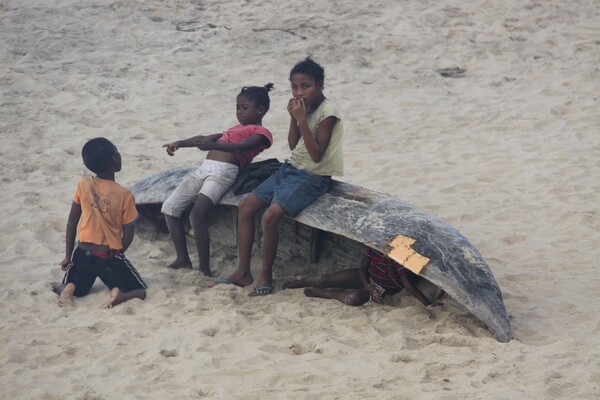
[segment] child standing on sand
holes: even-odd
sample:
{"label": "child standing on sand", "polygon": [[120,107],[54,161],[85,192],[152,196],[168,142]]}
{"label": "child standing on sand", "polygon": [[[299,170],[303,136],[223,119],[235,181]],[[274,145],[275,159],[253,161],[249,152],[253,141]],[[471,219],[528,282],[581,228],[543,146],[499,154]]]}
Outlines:
{"label": "child standing on sand", "polygon": [[[405,289],[418,299],[424,306],[428,307],[431,303],[413,282],[414,277],[413,273],[374,249],[366,246],[360,267],[318,276],[311,276],[284,283],[283,289],[306,288],[304,292],[305,296],[339,300],[345,304],[355,306],[364,304],[371,300],[380,304],[384,295],[393,295]],[[331,288],[340,288],[345,290],[337,290]]]}
{"label": "child standing on sand", "polygon": [[[109,299],[102,307],[109,308],[133,298],[145,299],[146,293],[146,285],[139,274],[124,254],[134,238],[134,223],[139,219],[132,193],[115,182],[115,173],[121,170],[122,163],[120,154],[115,145],[105,138],[99,137],[88,141],[82,148],[82,158],[87,168],[97,175],[93,177],[85,177],[80,180],[73,199],[66,230],[66,256],[60,264],[65,273],[62,283],[53,287],[54,291],[59,295],[58,302],[60,306],[72,306],[72,295],[79,297],[88,294],[98,276],[111,291]],[[79,240],[78,247],[74,250],[76,235]]]}
{"label": "child standing on sand", "polygon": [[239,170],[250,163],[255,156],[271,146],[273,141],[272,134],[262,126],[262,120],[270,106],[269,92],[274,85],[270,83],[262,87],[244,87],[237,96],[236,115],[240,124],[230,128],[225,132],[206,136],[200,135],[163,145],[171,157],[177,149],[184,147],[194,147],[208,152],[200,167],[183,181],[164,203],[161,210],[165,217],[176,252],[176,258],[168,267],[173,268],[193,268],[187,249],[184,224],[181,218],[183,212],[193,203],[190,217],[199,258],[199,269],[205,276],[211,276],[209,260],[210,239],[208,229],[208,214],[210,210],[233,184],[237,178]]}
{"label": "child standing on sand", "polygon": [[288,143],[291,150],[290,160],[285,162],[280,169],[240,202],[238,210],[238,268],[227,278],[221,278],[215,283],[227,283],[245,287],[253,283],[250,267],[251,254],[255,231],[254,216],[260,210],[266,207],[262,220],[264,237],[262,269],[256,285],[249,295],[254,296],[268,295],[273,292],[272,271],[278,244],[278,222],[285,215],[294,216],[327,191],[332,183],[332,175],[339,176],[343,175],[343,151],[342,146],[343,126],[340,114],[335,104],[323,95],[324,83],[324,69],[309,57],[295,65],[290,72],[290,79],[293,98],[289,100],[287,108],[291,118],[288,136]]}

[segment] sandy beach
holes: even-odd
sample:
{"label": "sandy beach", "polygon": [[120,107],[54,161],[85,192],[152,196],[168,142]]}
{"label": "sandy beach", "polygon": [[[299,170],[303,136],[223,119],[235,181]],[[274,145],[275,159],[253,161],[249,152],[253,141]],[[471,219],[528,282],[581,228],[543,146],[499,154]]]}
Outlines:
{"label": "sandy beach", "polygon": [[[600,9],[598,1],[370,1],[184,1],[0,0],[0,185],[0,300],[0,398],[7,399],[563,399],[600,399]],[[274,146],[256,159],[287,158],[289,68],[310,54],[325,67],[325,94],[339,106],[345,118],[345,181],[392,195],[438,216],[461,231],[483,255],[500,286],[514,333],[510,343],[501,343],[474,317],[448,304],[428,311],[406,293],[385,299],[384,304],[353,308],[334,301],[306,298],[300,290],[281,290],[281,283],[293,277],[327,270],[327,265],[308,269],[275,265],[275,294],[251,299],[247,289],[224,285],[208,290],[208,279],[196,270],[169,270],[175,252],[167,235],[140,230],[126,253],[149,286],[146,301],[133,300],[109,310],[99,308],[109,294],[100,281],[71,308],[59,308],[49,283],[61,280],[66,221],[76,184],[87,172],[79,154],[87,139],[103,135],[117,144],[124,161],[116,180],[126,187],[161,170],[200,162],[204,153],[189,148],[170,158],[161,147],[165,142],[198,134],[219,132],[235,123],[235,97],[242,86],[274,83],[270,111],[262,122],[274,133]],[[235,252],[214,246],[211,259],[214,275],[228,275],[236,266]],[[463,68],[460,77],[443,77],[439,69]]]}

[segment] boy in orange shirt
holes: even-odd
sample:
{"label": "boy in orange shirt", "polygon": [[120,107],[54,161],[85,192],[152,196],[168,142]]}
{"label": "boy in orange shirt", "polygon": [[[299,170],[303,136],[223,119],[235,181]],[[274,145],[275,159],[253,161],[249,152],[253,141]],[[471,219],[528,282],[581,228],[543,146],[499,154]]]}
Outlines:
{"label": "boy in orange shirt", "polygon": [[[134,238],[134,224],[139,218],[132,193],[115,182],[115,173],[121,170],[121,156],[114,144],[105,138],[100,137],[88,141],[82,148],[82,158],[87,168],[96,174],[95,178],[90,176],[81,179],[78,185],[73,199],[66,230],[66,256],[60,264],[65,273],[62,283],[52,288],[59,295],[58,304],[63,307],[72,305],[72,296],[85,296],[91,289],[97,276],[111,290],[109,299],[102,308],[109,308],[133,298],[145,299],[146,293],[146,285],[139,274],[124,254]],[[79,240],[78,247],[74,250],[76,235]]]}

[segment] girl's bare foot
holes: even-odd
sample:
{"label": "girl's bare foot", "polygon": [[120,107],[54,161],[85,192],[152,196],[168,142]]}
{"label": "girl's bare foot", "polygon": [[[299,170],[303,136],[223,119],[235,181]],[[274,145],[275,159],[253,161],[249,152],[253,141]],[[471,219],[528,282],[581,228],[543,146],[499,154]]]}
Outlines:
{"label": "girl's bare foot", "polygon": [[243,273],[239,273],[235,271],[226,278],[219,278],[213,282],[209,283],[208,287],[213,287],[219,284],[232,284],[241,287],[245,287],[250,285],[254,282],[253,277],[250,273],[247,274]]}

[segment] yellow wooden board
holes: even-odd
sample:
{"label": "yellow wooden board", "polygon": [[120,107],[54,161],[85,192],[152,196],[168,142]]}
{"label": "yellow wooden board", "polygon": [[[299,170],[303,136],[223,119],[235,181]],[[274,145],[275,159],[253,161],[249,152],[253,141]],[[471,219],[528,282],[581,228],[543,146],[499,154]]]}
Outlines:
{"label": "yellow wooden board", "polygon": [[402,235],[398,235],[393,240],[388,243],[392,248],[387,255],[392,259],[411,271],[418,275],[429,262],[430,260],[415,251],[411,246],[416,242],[415,239]]}

